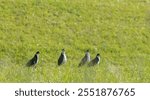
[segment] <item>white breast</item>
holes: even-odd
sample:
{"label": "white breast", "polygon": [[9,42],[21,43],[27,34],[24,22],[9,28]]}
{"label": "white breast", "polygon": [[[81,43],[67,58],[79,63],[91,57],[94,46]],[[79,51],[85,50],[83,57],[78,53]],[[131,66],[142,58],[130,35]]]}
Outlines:
{"label": "white breast", "polygon": [[64,54],[63,64],[64,63],[68,60],[67,59],[66,54]]}
{"label": "white breast", "polygon": [[99,61],[98,60],[98,65],[100,62],[100,57],[98,57]]}

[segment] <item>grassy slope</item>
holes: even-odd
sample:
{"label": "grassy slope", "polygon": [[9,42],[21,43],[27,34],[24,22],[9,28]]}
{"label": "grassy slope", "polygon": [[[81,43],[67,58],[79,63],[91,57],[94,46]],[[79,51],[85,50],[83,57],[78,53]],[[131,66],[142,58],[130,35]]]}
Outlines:
{"label": "grassy slope", "polygon": [[[150,11],[149,7],[150,3],[150,0],[22,0],[0,0],[0,82],[150,82],[150,31],[149,27],[150,21]],[[93,59],[97,53],[101,53],[101,61],[100,65],[92,68],[85,67],[79,68],[77,66],[86,49],[90,49],[91,55]],[[36,70],[24,66],[27,61],[32,57],[37,50],[41,52],[40,56],[40,60]],[[68,61],[66,64],[61,67],[57,67],[57,60],[62,48],[65,48],[67,53]]]}

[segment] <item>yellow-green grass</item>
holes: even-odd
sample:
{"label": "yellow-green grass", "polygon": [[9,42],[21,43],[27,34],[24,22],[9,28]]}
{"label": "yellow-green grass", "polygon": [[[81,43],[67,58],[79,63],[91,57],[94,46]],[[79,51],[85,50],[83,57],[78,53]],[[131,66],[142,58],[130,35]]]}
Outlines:
{"label": "yellow-green grass", "polygon": [[[150,12],[150,0],[0,0],[0,82],[50,82],[54,83],[59,82],[77,82],[81,83],[88,82],[150,82]],[[85,52],[88,48],[90,50],[91,58],[95,57],[97,53],[100,53],[101,59],[100,65],[93,67],[81,66],[83,67],[78,68],[78,65]],[[36,69],[26,67],[25,65],[29,59],[33,57],[33,55],[39,50],[40,52],[40,57],[39,62]],[[57,61],[60,54],[62,48],[66,49],[66,54],[68,59],[67,63],[59,67],[57,65]]]}

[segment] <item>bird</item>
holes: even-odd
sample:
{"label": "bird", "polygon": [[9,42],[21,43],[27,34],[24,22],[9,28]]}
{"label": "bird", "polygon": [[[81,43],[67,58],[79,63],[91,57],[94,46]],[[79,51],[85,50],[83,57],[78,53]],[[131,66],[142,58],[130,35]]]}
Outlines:
{"label": "bird", "polygon": [[89,65],[87,66],[94,66],[100,63],[100,54],[98,53],[94,59],[90,61]]}
{"label": "bird", "polygon": [[37,51],[33,58],[28,61],[26,65],[26,66],[31,67],[31,66],[35,67],[37,64],[39,60],[39,56],[40,52],[38,51]]}
{"label": "bird", "polygon": [[67,58],[65,53],[65,49],[62,49],[62,51],[59,57],[58,62],[58,66],[59,66],[67,62]]}
{"label": "bird", "polygon": [[89,50],[87,50],[84,57],[82,58],[78,66],[79,67],[84,65],[89,62],[90,62],[90,55]]}

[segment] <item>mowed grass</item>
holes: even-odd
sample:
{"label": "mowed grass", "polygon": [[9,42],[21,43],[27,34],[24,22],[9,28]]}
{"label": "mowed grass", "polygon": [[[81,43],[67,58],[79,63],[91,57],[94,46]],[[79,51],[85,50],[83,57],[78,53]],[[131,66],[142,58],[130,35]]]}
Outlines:
{"label": "mowed grass", "polygon": [[[81,83],[88,82],[88,83],[95,82],[150,82],[150,10],[150,0],[0,0],[0,82],[49,82],[53,83],[60,82],[77,82]],[[95,57],[98,52],[101,56],[101,61],[99,65],[93,67],[89,67],[85,66],[78,68],[78,65],[85,52],[88,48],[90,50],[91,58]],[[36,69],[26,67],[25,65],[29,59],[31,59],[38,49],[40,52],[40,59]],[[68,60],[68,62],[62,66],[58,67],[57,62],[59,56],[62,48],[66,49],[66,53]]]}

